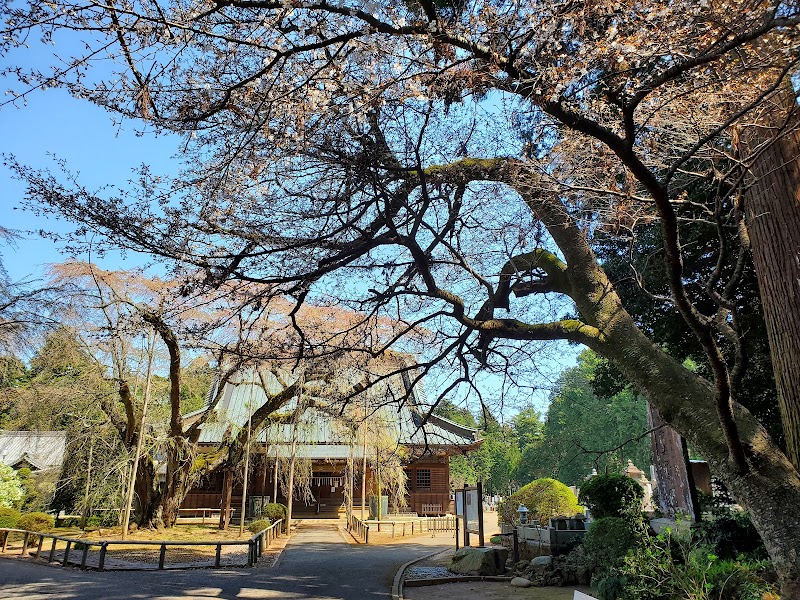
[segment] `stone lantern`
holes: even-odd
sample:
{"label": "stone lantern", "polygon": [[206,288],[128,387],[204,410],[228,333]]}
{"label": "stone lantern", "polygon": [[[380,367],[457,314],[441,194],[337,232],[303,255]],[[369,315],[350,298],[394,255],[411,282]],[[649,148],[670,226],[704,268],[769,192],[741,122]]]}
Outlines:
{"label": "stone lantern", "polygon": [[522,525],[526,525],[528,522],[528,516],[529,510],[523,505],[525,504],[520,504],[517,510],[519,517],[519,523]]}

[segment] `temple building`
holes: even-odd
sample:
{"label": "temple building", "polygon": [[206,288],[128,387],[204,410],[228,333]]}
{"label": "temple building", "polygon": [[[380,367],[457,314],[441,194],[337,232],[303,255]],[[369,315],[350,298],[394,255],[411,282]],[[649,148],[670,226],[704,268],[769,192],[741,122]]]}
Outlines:
{"label": "temple building", "polygon": [[[293,514],[298,515],[314,513],[332,516],[346,510],[349,497],[355,512],[362,507],[362,480],[367,498],[374,495],[379,481],[385,497],[389,495],[389,512],[404,511],[426,516],[453,512],[450,485],[449,456],[468,452],[482,444],[477,431],[435,415],[425,416],[429,411],[420,383],[411,386],[409,370],[391,374],[359,395],[337,400],[334,392],[323,399],[295,397],[272,413],[268,420],[251,429],[251,452],[247,497],[247,516],[258,513],[261,503],[277,501],[286,504],[287,468],[294,456]],[[204,423],[199,441],[201,452],[217,453],[223,441],[247,428],[254,415],[282,388],[272,371],[260,371],[257,376],[245,368],[227,383],[212,415]],[[238,510],[242,500],[242,468],[240,464],[235,470],[218,469],[202,479],[188,494],[181,506],[186,509],[231,507]],[[403,489],[393,494],[386,490],[387,481],[397,482],[397,469],[405,473]],[[204,412],[207,408],[184,417],[189,422]],[[351,374],[338,374],[340,379],[353,378]]]}

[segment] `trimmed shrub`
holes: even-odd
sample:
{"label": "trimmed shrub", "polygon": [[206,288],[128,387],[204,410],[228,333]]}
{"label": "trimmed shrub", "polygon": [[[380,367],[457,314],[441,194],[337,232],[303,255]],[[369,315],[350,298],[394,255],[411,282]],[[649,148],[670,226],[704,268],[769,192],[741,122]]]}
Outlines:
{"label": "trimmed shrub", "polygon": [[619,517],[603,517],[592,522],[588,531],[583,540],[583,550],[587,558],[593,566],[598,567],[603,570],[621,564],[622,560],[634,546],[636,542],[635,533],[629,521]]}
{"label": "trimmed shrub", "polygon": [[637,482],[625,475],[619,474],[606,474],[595,476],[583,484],[580,490],[580,502],[589,509],[591,517],[597,519],[605,517],[618,517],[627,516],[640,511],[644,493],[642,488]]}
{"label": "trimmed shrub", "polygon": [[267,519],[261,519],[252,522],[247,529],[252,533],[257,533],[266,529],[271,526],[271,521]]}
{"label": "trimmed shrub", "polygon": [[19,511],[15,509],[11,508],[0,507],[0,527],[5,528],[16,528],[19,519],[21,515]]}
{"label": "trimmed shrub", "polygon": [[572,491],[564,484],[554,479],[542,478],[529,483],[507,498],[498,507],[499,518],[502,523],[512,524],[517,518],[516,512],[519,504],[523,504],[529,509],[529,521],[533,523],[537,522],[541,525],[546,525],[549,519],[554,516],[573,516],[582,509]]}
{"label": "trimmed shrub", "polygon": [[272,522],[274,522],[280,519],[285,519],[287,515],[287,507],[280,503],[268,503],[263,507],[261,517],[268,519]]}
{"label": "trimmed shrub", "polygon": [[17,523],[17,527],[21,529],[25,529],[30,531],[46,533],[51,531],[54,527],[55,521],[54,517],[45,513],[39,512],[33,512],[21,516]]}

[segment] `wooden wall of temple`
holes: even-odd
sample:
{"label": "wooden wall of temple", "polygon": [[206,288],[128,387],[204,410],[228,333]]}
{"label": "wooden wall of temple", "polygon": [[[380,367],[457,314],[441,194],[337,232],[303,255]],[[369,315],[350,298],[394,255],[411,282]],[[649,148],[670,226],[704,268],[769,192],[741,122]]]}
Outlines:
{"label": "wooden wall of temple", "polygon": [[[404,510],[422,515],[430,515],[451,513],[455,510],[450,497],[449,472],[449,457],[429,457],[416,461],[405,469],[407,475],[408,507]],[[223,486],[223,473],[219,471],[204,478],[189,492],[181,506],[183,508],[220,508],[222,504]],[[257,463],[253,466],[248,482],[248,496],[268,496],[274,503],[274,471],[269,467],[265,475],[263,463]],[[316,499],[328,507],[344,502],[343,485],[337,485],[335,490],[327,479],[319,479],[311,489]],[[315,462],[313,466],[314,475],[323,478],[343,475],[345,463]],[[353,492],[353,504],[358,509],[361,504],[361,461],[355,461],[356,479]],[[238,509],[241,503],[242,483],[239,476],[233,487],[231,506]],[[368,468],[367,475],[367,489],[369,490],[374,476],[372,470]],[[286,500],[280,492],[277,501],[285,504]],[[303,510],[304,505],[295,503],[295,510]]]}
{"label": "wooden wall of temple", "polygon": [[422,515],[445,514],[454,510],[450,497],[449,470],[449,457],[428,457],[417,461],[407,467],[406,472],[408,476],[408,511]]}

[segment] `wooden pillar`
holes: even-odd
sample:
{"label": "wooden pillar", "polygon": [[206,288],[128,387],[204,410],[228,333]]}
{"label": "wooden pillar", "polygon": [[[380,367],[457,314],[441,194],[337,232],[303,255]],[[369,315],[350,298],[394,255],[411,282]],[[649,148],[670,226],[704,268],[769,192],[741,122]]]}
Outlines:
{"label": "wooden pillar", "polygon": [[228,529],[233,486],[233,471],[229,466],[224,469],[223,489],[222,508],[220,516],[220,522],[219,529]]}
{"label": "wooden pillar", "polygon": [[700,520],[699,505],[688,458],[688,449],[684,438],[667,424],[655,408],[648,403],[648,421],[651,431],[651,442],[652,458],[657,482],[659,508],[666,517],[688,516],[694,523]]}

